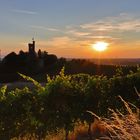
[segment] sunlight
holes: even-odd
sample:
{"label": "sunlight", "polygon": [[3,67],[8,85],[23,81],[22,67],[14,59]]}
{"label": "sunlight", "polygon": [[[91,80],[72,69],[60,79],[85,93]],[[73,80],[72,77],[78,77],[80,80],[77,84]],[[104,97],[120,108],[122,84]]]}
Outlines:
{"label": "sunlight", "polygon": [[109,45],[109,43],[101,41],[99,41],[94,44],[92,44],[92,48],[97,51],[101,52],[106,50]]}

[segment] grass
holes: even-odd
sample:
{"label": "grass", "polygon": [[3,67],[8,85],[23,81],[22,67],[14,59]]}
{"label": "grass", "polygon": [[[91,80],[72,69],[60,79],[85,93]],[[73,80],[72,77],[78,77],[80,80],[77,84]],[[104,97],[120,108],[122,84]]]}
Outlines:
{"label": "grass", "polygon": [[[113,140],[140,140],[140,116],[139,109],[130,103],[125,102],[121,97],[119,97],[124,104],[125,108],[126,108],[127,114],[124,115],[118,111],[116,111],[109,109],[112,113],[111,117],[110,119],[106,118],[102,118],[98,117],[98,119],[95,119],[95,120],[91,127],[91,134],[90,139],[88,133],[86,126],[84,129],[80,126],[77,126],[82,128],[83,129],[77,128],[78,131],[73,132],[70,137],[70,140],[85,140],[92,139]],[[134,110],[135,107],[135,111],[132,111],[131,106]],[[93,112],[93,116],[95,116],[94,114]]]}
{"label": "grass", "polygon": [[[139,108],[138,108],[132,104],[125,101],[119,96],[120,100],[123,102],[125,109],[127,113],[125,115],[120,112],[117,110],[115,111],[111,109],[109,109],[111,113],[111,114],[110,118],[101,118],[99,117],[95,114],[89,111],[88,112],[92,115],[94,119],[94,123],[92,123],[91,128],[89,133],[89,128],[87,123],[79,123],[75,124],[75,126],[74,131],[69,133],[68,140],[140,140],[140,115]],[[63,130],[56,134],[48,134],[44,140],[65,140],[65,134]],[[16,138],[12,139],[14,140],[38,140],[39,138],[34,135],[25,135],[27,136]]]}

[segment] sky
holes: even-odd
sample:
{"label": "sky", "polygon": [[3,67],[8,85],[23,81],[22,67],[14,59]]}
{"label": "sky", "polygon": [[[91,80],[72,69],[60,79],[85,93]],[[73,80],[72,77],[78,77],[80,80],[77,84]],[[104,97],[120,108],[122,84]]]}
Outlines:
{"label": "sky", "polygon": [[[36,51],[39,49],[45,50],[51,54],[55,54],[59,57],[74,58],[96,58],[100,55],[100,57],[105,58],[140,58],[140,0],[0,0],[0,48],[2,56],[14,51],[18,53],[21,50],[28,51],[28,43],[32,41],[32,37],[34,37],[36,41]],[[103,41],[109,43],[109,46],[107,50],[99,54],[100,53],[96,51],[90,46],[98,41]]]}

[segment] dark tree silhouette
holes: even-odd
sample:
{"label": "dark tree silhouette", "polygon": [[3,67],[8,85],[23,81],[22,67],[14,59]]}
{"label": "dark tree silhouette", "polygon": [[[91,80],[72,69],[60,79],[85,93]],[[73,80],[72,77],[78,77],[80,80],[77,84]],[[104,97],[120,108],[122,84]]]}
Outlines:
{"label": "dark tree silhouette", "polygon": [[39,48],[38,53],[38,57],[40,60],[43,56],[42,52]]}
{"label": "dark tree silhouette", "polygon": [[11,53],[4,57],[3,62],[4,64],[10,66],[17,65],[18,60],[17,59],[17,54],[15,52],[11,52]]}
{"label": "dark tree silhouette", "polygon": [[53,64],[57,62],[57,56],[52,54],[50,55],[46,55],[45,53],[44,58],[44,63],[45,65],[49,65]]}

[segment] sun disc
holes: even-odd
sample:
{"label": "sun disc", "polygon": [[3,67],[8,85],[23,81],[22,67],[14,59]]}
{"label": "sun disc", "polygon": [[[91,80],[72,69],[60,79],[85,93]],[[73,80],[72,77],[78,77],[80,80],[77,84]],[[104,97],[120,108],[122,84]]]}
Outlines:
{"label": "sun disc", "polygon": [[101,41],[97,42],[96,43],[92,45],[93,49],[95,49],[97,51],[101,52],[106,50],[109,45],[109,43]]}

